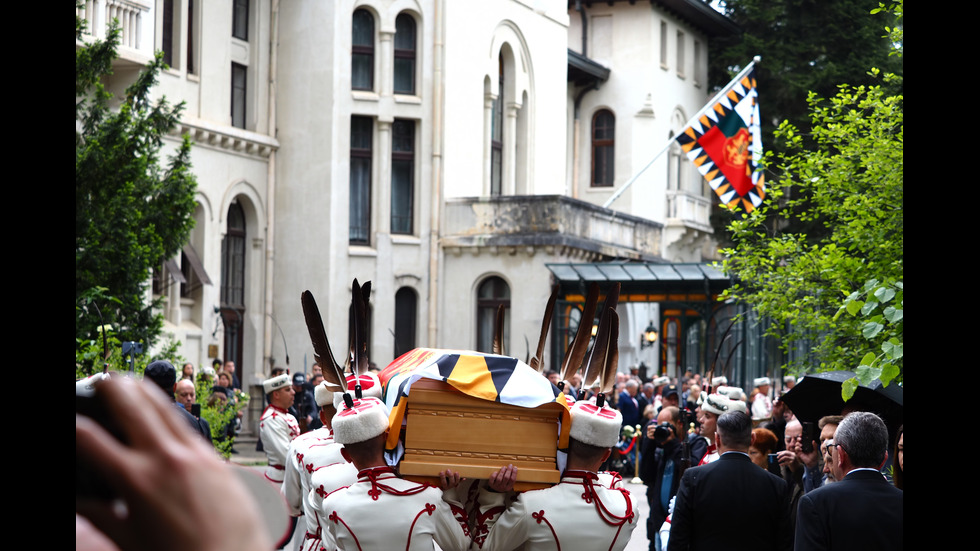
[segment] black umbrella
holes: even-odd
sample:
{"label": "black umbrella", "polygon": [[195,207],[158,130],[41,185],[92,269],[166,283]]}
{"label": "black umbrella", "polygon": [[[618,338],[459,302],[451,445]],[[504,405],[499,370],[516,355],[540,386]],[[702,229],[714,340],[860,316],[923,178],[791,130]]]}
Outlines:
{"label": "black umbrella", "polygon": [[806,375],[781,398],[793,412],[800,421],[816,422],[825,415],[839,415],[844,409],[874,412],[881,416],[892,431],[903,423],[903,388],[893,381],[886,387],[878,380],[873,381],[870,386],[859,385],[851,399],[845,403],[841,395],[842,383],[856,375],[851,371],[827,371]]}

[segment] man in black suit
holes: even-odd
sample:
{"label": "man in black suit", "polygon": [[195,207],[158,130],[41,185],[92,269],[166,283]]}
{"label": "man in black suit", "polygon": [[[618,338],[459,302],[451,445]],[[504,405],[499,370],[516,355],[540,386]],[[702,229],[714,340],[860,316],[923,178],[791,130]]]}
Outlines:
{"label": "man in black suit", "polygon": [[730,411],[718,417],[715,439],[720,457],[717,461],[703,466],[689,469],[684,473],[676,498],[668,544],[668,551],[687,550],[743,550],[748,551],[787,550],[792,548],[792,534],[790,526],[787,485],[785,481],[752,463],[747,452],[753,441],[751,417],[739,411]]}
{"label": "man in black suit", "polygon": [[806,494],[800,499],[796,527],[796,551],[823,550],[869,550],[876,549],[903,550],[903,492],[889,483],[879,471],[885,463],[889,439],[886,425],[876,414],[865,412],[856,412],[846,416],[837,428],[831,450],[834,474],[839,481]]}
{"label": "man in black suit", "polygon": [[625,390],[619,394],[618,406],[623,418],[622,422],[623,426],[634,426],[640,424],[642,420],[638,402],[636,398],[638,391],[638,382],[631,379],[626,382]]}

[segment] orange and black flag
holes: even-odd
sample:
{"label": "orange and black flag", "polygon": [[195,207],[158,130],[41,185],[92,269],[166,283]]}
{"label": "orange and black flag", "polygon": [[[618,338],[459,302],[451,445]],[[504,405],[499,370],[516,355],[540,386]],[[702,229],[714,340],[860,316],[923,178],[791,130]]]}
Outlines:
{"label": "orange and black flag", "polygon": [[[410,394],[411,385],[420,378],[436,379],[447,383],[463,393],[481,399],[530,408],[553,402],[561,404],[564,408],[560,439],[567,444],[567,434],[570,427],[570,419],[564,394],[538,372],[517,358],[469,351],[419,348],[411,351],[396,359],[383,370],[379,377],[384,384],[383,398],[391,413],[390,420],[392,426],[400,426]],[[400,431],[392,430],[389,435],[388,449],[393,449]]]}
{"label": "orange and black flag", "polygon": [[722,202],[730,206],[741,206],[748,212],[759,206],[765,197],[764,176],[761,165],[762,147],[759,107],[754,68],[734,80],[716,97],[716,101],[677,136],[676,140],[688,157],[692,161]]}

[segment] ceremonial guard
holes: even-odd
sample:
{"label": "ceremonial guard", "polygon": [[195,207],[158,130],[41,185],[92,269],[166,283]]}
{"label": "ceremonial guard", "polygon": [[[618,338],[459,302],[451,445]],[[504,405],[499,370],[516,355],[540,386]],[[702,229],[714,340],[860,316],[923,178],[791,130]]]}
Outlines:
{"label": "ceremonial guard", "polygon": [[607,477],[602,477],[596,472],[618,440],[622,421],[621,413],[606,406],[600,408],[585,400],[571,406],[572,421],[567,466],[559,483],[551,488],[524,492],[504,511],[506,494],[495,491],[513,486],[516,469],[509,466],[491,476],[489,487],[481,490],[480,504],[484,517],[473,539],[480,548],[509,550],[517,548],[526,542],[529,549],[604,549],[621,550],[625,548],[638,521],[638,512],[629,491],[620,487]]}
{"label": "ceremonial guard", "polygon": [[[614,390],[618,353],[618,317],[614,311],[619,289],[617,285],[608,293],[600,321],[595,344],[588,359],[585,380],[599,380],[599,392],[594,401],[579,400],[570,407],[571,422],[566,464],[560,482],[553,487],[523,492],[512,503],[507,503],[509,496],[504,493],[513,489],[518,471],[512,464],[492,474],[486,487],[479,491],[480,516],[474,536],[474,543],[482,549],[509,551],[523,546],[535,550],[621,550],[625,548],[638,521],[638,511],[630,493],[613,478],[600,477],[597,470],[610,455],[612,447],[618,442],[623,418],[620,412],[605,405],[605,395]],[[578,358],[572,358],[573,367],[583,361]]]}
{"label": "ceremonial guard", "polygon": [[388,428],[388,411],[383,402],[375,397],[350,400],[333,419],[335,441],[344,445],[343,454],[358,470],[357,481],[348,487],[328,495],[322,505],[328,531],[338,548],[346,551],[376,549],[432,550],[434,542],[446,551],[466,549],[471,544],[461,503],[450,504],[443,500],[443,491],[436,487],[401,479],[384,461],[384,443]]}
{"label": "ceremonial guard", "polygon": [[263,387],[270,405],[264,410],[259,422],[260,436],[269,462],[265,472],[266,478],[277,484],[281,484],[284,478],[290,442],[300,434],[300,430],[297,420],[286,410],[293,404],[294,393],[288,373],[263,381]]}
{"label": "ceremonial guard", "polygon": [[731,410],[732,401],[728,397],[721,394],[711,394],[706,396],[704,401],[697,411],[697,417],[701,427],[700,438],[704,439],[707,445],[706,453],[700,458],[697,464],[700,466],[716,461],[719,457],[715,442],[715,436],[717,420],[719,416]]}
{"label": "ceremonial guard", "polygon": [[[301,545],[302,551],[320,551],[321,531],[316,508],[311,501],[312,474],[316,468],[343,461],[340,451],[341,445],[334,442],[331,426],[332,417],[336,411],[333,401],[334,393],[325,381],[314,388],[315,401],[320,408],[319,416],[323,426],[318,429],[302,434],[290,442],[284,478],[281,491],[293,516],[305,516],[306,528],[305,542]],[[341,390],[334,385],[333,390]]]}
{"label": "ceremonial guard", "polygon": [[767,377],[759,377],[754,380],[753,384],[757,392],[753,395],[751,407],[751,416],[756,425],[771,418],[773,406],[772,400],[769,395],[771,380]]}

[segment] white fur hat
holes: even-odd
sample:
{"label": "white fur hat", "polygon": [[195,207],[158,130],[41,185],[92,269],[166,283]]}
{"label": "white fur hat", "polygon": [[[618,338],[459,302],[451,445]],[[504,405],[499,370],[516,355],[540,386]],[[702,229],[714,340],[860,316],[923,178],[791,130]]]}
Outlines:
{"label": "white fur hat", "polygon": [[607,405],[601,408],[597,407],[595,403],[585,400],[576,402],[570,406],[571,424],[569,436],[583,443],[604,448],[610,448],[618,442],[622,423],[622,414],[617,410],[611,408]]}
{"label": "white fur hat", "polygon": [[353,408],[345,407],[333,417],[332,426],[334,433],[334,440],[341,444],[353,444],[365,441],[380,435],[388,429],[389,423],[389,413],[386,406],[378,397],[368,397],[353,400]]}
{"label": "white fur hat", "polygon": [[[368,372],[359,376],[356,382],[353,374],[348,374],[346,379],[348,387],[347,391],[351,392],[352,399],[354,396],[355,384],[359,382],[362,389],[362,398],[370,397],[381,398],[381,391],[382,387],[379,379],[375,373]],[[342,409],[343,401],[343,392],[336,392],[333,397],[333,401],[334,405],[338,410]]]}
{"label": "white fur hat", "polygon": [[729,411],[739,411],[748,414],[747,403],[741,400],[731,400],[729,404]]}
{"label": "white fur hat", "polygon": [[291,377],[287,374],[284,374],[268,379],[263,382],[263,386],[265,394],[268,394],[274,391],[292,384]]}
{"label": "white fur hat", "polygon": [[717,393],[725,395],[731,400],[742,400],[745,395],[743,390],[739,387],[726,386],[722,386],[717,388]]}
{"label": "white fur hat", "polygon": [[321,407],[334,404],[335,393],[342,390],[339,386],[323,381],[314,388],[314,395],[316,404]]}
{"label": "white fur hat", "polygon": [[727,385],[728,383],[727,377],[723,376],[712,377],[711,384],[712,387],[717,387],[723,385]]}
{"label": "white fur hat", "polygon": [[726,396],[721,394],[712,394],[705,397],[704,401],[700,406],[703,411],[711,412],[717,415],[721,415],[731,410],[730,402],[732,401]]}
{"label": "white fur hat", "polygon": [[771,381],[769,377],[760,377],[754,379],[753,384],[754,387],[758,387],[762,386],[771,385]]}

